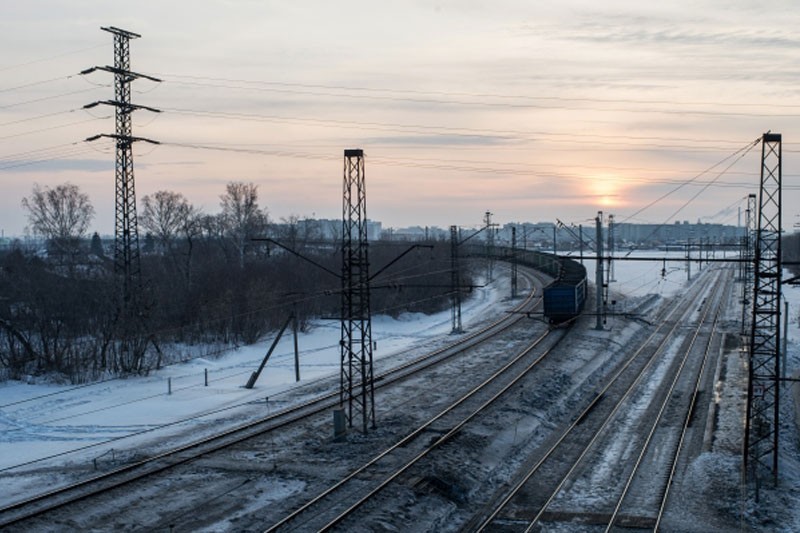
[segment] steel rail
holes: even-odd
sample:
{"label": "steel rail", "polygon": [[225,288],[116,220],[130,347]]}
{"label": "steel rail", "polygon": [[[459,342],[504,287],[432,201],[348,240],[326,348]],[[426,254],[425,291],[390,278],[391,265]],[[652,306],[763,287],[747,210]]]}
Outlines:
{"label": "steel rail", "polygon": [[675,455],[665,487],[664,492],[657,515],[653,531],[658,531],[660,525],[664,514],[669,497],[671,488],[677,471],[677,467],[689,427],[691,420],[691,415],[694,411],[697,402],[697,398],[700,391],[702,375],[705,370],[707,362],[708,351],[711,346],[711,341],[718,328],[719,321],[720,309],[717,312],[710,334],[709,341],[702,365],[699,371],[694,393],[689,406],[686,412],[686,416],[676,449]]}
{"label": "steel rail", "polygon": [[[653,364],[666,346],[668,340],[680,326],[682,318],[692,310],[693,303],[690,298],[684,298],[685,306],[676,306],[662,312],[661,323],[656,329],[609,379],[605,386],[598,392],[592,400],[564,430],[539,460],[533,464],[525,475],[514,484],[492,511],[475,530],[484,531],[496,520],[499,515],[524,488],[530,480],[567,440],[576,429],[605,397],[607,392],[621,379],[623,375],[640,357],[658,335],[663,333],[675,315],[680,312],[681,317],[673,322],[666,333],[664,339],[660,341],[644,366],[617,404],[588,443],[573,465],[530,523],[535,524],[563,486],[568,478],[583,459],[600,434],[633,391],[638,383],[642,380],[645,373]],[[694,288],[700,293],[703,289],[698,284]]]}
{"label": "steel rail", "polygon": [[[672,397],[692,352],[710,311],[714,308],[715,312],[712,324],[712,332],[704,350],[703,361],[695,382],[693,398],[695,398],[700,384],[701,375],[706,363],[713,334],[719,317],[720,307],[719,300],[723,291],[718,282],[712,297],[715,302],[709,304],[705,309],[696,329],[693,334],[688,346],[684,351],[679,367],[675,370],[673,378],[662,401],[657,414],[643,443],[639,454],[634,462],[633,467],[619,496],[606,528],[604,532],[608,533],[613,528],[621,508],[645,457],[658,427],[667,408],[671,403]],[[684,429],[689,420],[691,413],[689,409],[684,422]],[[674,469],[677,458],[677,453],[672,460],[672,469]],[[691,401],[690,408],[695,402]]]}
{"label": "steel rail", "polygon": [[[538,512],[536,516],[525,529],[525,533],[530,533],[537,522],[540,520],[546,509],[579,465],[613,420],[619,410],[638,386],[649,368],[649,363],[648,368],[644,368],[635,381],[600,428],[596,433],[594,437],[581,455],[548,500],[547,504]],[[661,346],[659,346],[658,353],[666,347],[673,333],[682,320],[678,320],[668,336],[663,339]],[[703,324],[703,320],[701,320],[695,332],[695,339]],[[679,367],[682,368],[688,356],[688,349]],[[705,317],[712,304],[709,303],[706,307],[703,317]],[[684,314],[692,311],[692,306],[690,305]],[[715,283],[715,287],[718,287],[718,283]],[[663,406],[659,413],[660,417]],[[611,521],[613,524],[613,517]]]}
{"label": "steel rail", "polygon": [[[197,458],[229,447],[307,418],[338,404],[339,391],[334,391],[224,431],[97,475],[21,500],[0,508],[0,527],[5,527],[40,515],[189,462]],[[529,306],[535,307],[541,300],[533,286],[531,292],[512,312],[478,330],[459,339],[455,342],[375,375],[375,388],[383,388],[443,362],[471,347],[484,341],[506,330],[524,318],[519,312]],[[7,518],[2,517],[13,512],[18,512],[15,516]]]}
{"label": "steel rail", "polygon": [[[326,491],[325,497],[393,451],[407,444],[432,424],[470,399],[508,372],[551,335],[560,334],[554,345],[548,348],[532,362],[527,365],[508,383],[504,385],[487,400],[482,403],[447,432],[425,447],[412,458],[396,469],[380,483],[321,528],[320,531],[328,531],[340,523],[434,450],[451,439],[476,417],[481,414],[534,369],[549,355],[555,345],[566,336],[568,329],[548,330],[527,346],[511,360],[480,384],[390,448]],[[289,521],[285,519],[270,527],[266,532],[272,532]],[[310,508],[309,504],[300,510],[305,511]]]}

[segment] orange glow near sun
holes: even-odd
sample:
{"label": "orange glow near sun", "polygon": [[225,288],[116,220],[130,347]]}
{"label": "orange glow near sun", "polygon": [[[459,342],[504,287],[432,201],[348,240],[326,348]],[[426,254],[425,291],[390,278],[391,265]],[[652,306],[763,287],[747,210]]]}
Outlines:
{"label": "orange glow near sun", "polygon": [[618,207],[624,204],[622,197],[623,188],[621,182],[615,176],[608,174],[599,174],[588,177],[588,189],[591,195],[600,207],[609,208]]}

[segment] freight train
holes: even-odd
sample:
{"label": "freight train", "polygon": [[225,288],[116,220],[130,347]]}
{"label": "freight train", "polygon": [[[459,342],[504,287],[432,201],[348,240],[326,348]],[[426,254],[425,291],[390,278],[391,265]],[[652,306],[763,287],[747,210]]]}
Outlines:
{"label": "freight train", "polygon": [[494,247],[489,254],[485,245],[472,245],[464,247],[464,256],[475,257],[486,257],[490,255],[493,259],[505,261],[512,261],[512,253],[517,264],[533,268],[554,278],[553,282],[544,288],[544,318],[554,325],[564,324],[577,317],[583,311],[588,293],[588,287],[586,269],[581,263],[572,259],[538,251],[518,249],[512,252],[510,248],[502,246]]}
{"label": "freight train", "polygon": [[578,262],[561,256],[559,259],[561,268],[558,277],[549,285],[545,287],[543,292],[544,306],[544,316],[552,324],[561,324],[576,318],[584,310],[588,289],[586,271],[585,267]]}

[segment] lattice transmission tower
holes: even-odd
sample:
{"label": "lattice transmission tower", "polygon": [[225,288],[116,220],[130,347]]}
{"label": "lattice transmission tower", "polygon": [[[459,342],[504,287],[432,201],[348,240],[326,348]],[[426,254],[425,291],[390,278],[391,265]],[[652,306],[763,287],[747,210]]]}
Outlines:
{"label": "lattice transmission tower", "polygon": [[780,134],[767,133],[762,136],[762,154],[758,219],[754,252],[754,283],[750,348],[747,413],[746,417],[744,457],[745,475],[759,487],[760,480],[770,476],[775,484],[778,478],[779,407],[780,390],[781,286],[782,280],[781,249],[782,139]]}
{"label": "lattice transmission tower", "polygon": [[157,82],[162,81],[157,78],[130,71],[130,39],[141,38],[139,34],[111,26],[100,28],[114,35],[114,66],[95,67],[82,71],[83,76],[99,69],[114,74],[115,99],[95,102],[85,105],[84,109],[107,104],[115,108],[116,129],[114,134],[101,134],[86,139],[92,141],[104,137],[115,139],[116,145],[115,174],[115,226],[114,269],[121,286],[120,290],[124,308],[128,310],[141,284],[141,273],[132,146],[134,142],[141,141],[159,145],[157,141],[132,135],[132,112],[141,109],[156,112],[161,112],[153,107],[131,104],[131,83],[137,79],[142,78]]}
{"label": "lattice transmission tower", "polygon": [[347,422],[351,428],[360,417],[363,431],[367,432],[368,426],[375,427],[373,368],[373,350],[371,324],[368,243],[364,155],[362,149],[349,149],[344,151],[344,172],[342,234],[342,266],[341,353],[340,404],[345,411]]}

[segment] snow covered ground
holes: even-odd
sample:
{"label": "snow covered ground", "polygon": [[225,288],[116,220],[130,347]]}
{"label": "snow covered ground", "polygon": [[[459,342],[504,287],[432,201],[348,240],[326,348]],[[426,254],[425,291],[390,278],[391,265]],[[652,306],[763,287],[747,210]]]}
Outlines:
{"label": "snow covered ground", "polygon": [[[18,499],[20,491],[30,493],[45,489],[33,471],[101,461],[168,435],[187,430],[181,420],[207,413],[205,430],[209,421],[229,421],[258,403],[271,410],[286,406],[282,398],[290,391],[313,383],[316,379],[338,374],[339,322],[315,321],[309,332],[300,335],[301,382],[295,384],[292,336],[286,333],[253,390],[242,388],[257,367],[273,339],[212,356],[199,355],[185,363],[169,366],[147,376],[113,380],[77,387],[44,383],[0,382],[0,496],[0,506]],[[782,433],[781,489],[763,492],[762,498],[771,503],[758,512],[750,503],[747,525],[758,530],[800,531],[800,444],[794,419],[797,409],[790,409]],[[616,261],[610,288],[620,311],[625,310],[626,301],[637,302],[645,295],[669,296],[684,288],[687,276],[682,252],[636,251],[631,256],[669,258],[667,262]],[[397,319],[381,316],[373,317],[376,365],[388,366],[419,342],[447,336],[451,330],[450,310],[433,315],[404,315]],[[496,316],[509,306],[507,277],[499,276],[496,283],[476,291],[463,304],[463,316],[466,327],[486,316]],[[707,486],[717,486],[714,480],[736,479],[736,455],[708,454],[692,466],[694,475]],[[788,362],[789,375],[800,375],[800,288],[785,287],[784,296],[789,303]],[[800,386],[785,387],[783,406],[793,408],[792,401],[800,403]],[[742,512],[741,492],[733,491],[726,512]],[[594,261],[586,259],[589,280],[594,281]],[[208,370],[209,386],[204,386],[204,371]],[[739,363],[730,357],[729,367]],[[32,476],[19,475],[30,469]],[[166,394],[170,381],[172,394]],[[703,268],[717,268],[713,263]]]}
{"label": "snow covered ground", "polygon": [[[233,349],[213,358],[199,356],[184,363],[165,367],[146,376],[111,380],[80,387],[43,383],[11,381],[0,384],[0,476],[19,473],[21,464],[26,469],[107,459],[121,451],[179,431],[183,419],[207,413],[206,420],[232,419],[239,408],[252,408],[252,403],[262,403],[269,409],[284,407],[281,396],[293,388],[312,383],[318,378],[339,374],[339,321],[314,321],[308,333],[298,335],[301,381],[295,382],[293,339],[289,332],[282,337],[253,390],[243,387],[264,356],[272,341],[272,336],[254,345]],[[392,357],[427,339],[445,336],[451,332],[451,316],[449,310],[432,315],[406,314],[396,319],[386,316],[373,316],[372,329],[375,348],[376,367],[392,365]],[[475,290],[462,305],[462,319],[466,327],[485,316],[496,316],[513,303],[508,300],[508,279],[502,278],[486,288]],[[11,494],[0,490],[1,506]],[[208,387],[204,382],[208,370]]]}

